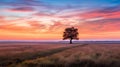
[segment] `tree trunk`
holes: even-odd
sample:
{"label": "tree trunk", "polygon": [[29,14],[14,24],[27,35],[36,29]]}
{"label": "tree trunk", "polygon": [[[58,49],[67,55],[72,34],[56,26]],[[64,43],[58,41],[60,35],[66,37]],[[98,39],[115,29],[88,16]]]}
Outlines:
{"label": "tree trunk", "polygon": [[72,44],[72,38],[70,38],[70,44]]}

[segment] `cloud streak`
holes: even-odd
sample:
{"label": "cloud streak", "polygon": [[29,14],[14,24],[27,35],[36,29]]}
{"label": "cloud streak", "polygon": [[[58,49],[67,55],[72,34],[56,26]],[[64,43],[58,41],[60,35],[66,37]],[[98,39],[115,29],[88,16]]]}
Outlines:
{"label": "cloud streak", "polygon": [[[21,36],[25,36],[26,33],[31,35],[35,37],[30,37],[30,39],[35,39],[36,36],[37,40],[39,36],[42,39],[47,38],[42,36],[46,36],[51,35],[46,39],[50,39],[53,37],[54,37],[53,39],[57,39],[58,36],[58,39],[62,37],[63,30],[67,27],[75,26],[75,27],[79,28],[79,33],[82,35],[79,35],[83,38],[96,38],[102,36],[103,36],[103,40],[107,35],[105,34],[109,34],[109,36],[105,38],[112,38],[112,37],[116,38],[120,38],[120,37],[118,34],[120,29],[119,25],[120,27],[120,7],[119,3],[110,3],[110,4],[107,2],[105,1],[100,1],[105,4],[107,4],[108,3],[108,5],[101,8],[102,7],[95,8],[97,7],[90,7],[94,5],[90,5],[89,6],[88,1],[84,2],[84,6],[83,4],[79,5],[76,3],[78,2],[80,3],[82,1],[69,1],[71,2],[65,1],[59,1],[64,3],[62,4],[61,4],[57,1],[52,2],[48,0],[44,1],[34,0],[17,0],[13,2],[13,0],[9,1],[10,0],[3,0],[5,1],[0,1],[1,3],[0,12],[1,10],[0,17],[0,36],[10,36],[13,40],[17,35],[18,37],[18,39],[22,39]],[[89,2],[95,5],[97,4],[96,0],[93,2]],[[116,36],[114,37],[116,31],[118,36]],[[111,34],[110,36],[109,32],[114,33],[113,35]],[[27,38],[24,39],[29,39],[29,35],[28,34]],[[93,33],[96,36],[92,36]],[[9,32],[7,33],[5,33],[3,32]],[[67,4],[67,5],[64,4],[68,3]],[[8,33],[12,33],[10,34],[8,34]],[[5,39],[5,37],[2,38]],[[95,9],[90,9],[93,8]],[[116,5],[113,5],[114,4]],[[13,7],[14,6],[16,7]],[[38,35],[39,34],[41,35]]]}

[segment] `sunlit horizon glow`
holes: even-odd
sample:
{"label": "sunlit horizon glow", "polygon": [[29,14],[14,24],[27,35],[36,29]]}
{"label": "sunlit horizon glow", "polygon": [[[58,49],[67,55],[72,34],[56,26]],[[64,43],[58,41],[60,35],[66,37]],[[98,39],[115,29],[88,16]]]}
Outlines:
{"label": "sunlit horizon glow", "polygon": [[120,0],[0,0],[0,40],[55,40],[62,39],[63,32],[66,27],[71,27],[73,26],[79,29],[79,38],[82,39],[120,39]]}

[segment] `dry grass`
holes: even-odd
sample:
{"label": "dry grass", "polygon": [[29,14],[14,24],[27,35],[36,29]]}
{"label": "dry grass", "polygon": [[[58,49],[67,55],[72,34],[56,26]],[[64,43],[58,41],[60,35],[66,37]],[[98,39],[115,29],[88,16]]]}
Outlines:
{"label": "dry grass", "polygon": [[1,44],[0,45],[0,66],[4,66],[12,64],[14,64],[24,61],[24,60],[33,59],[37,57],[46,55],[49,53],[47,51],[54,49],[65,47],[72,46],[74,45],[62,45],[58,44],[60,45],[54,44],[55,45],[47,44],[33,43],[3,43]]}
{"label": "dry grass", "polygon": [[51,67],[49,66],[56,67],[61,67],[59,66],[66,67],[120,67],[120,45],[114,44],[106,45],[108,44],[102,44],[96,45],[98,44],[93,44],[91,45],[81,46],[74,48],[70,49],[54,54],[50,56],[38,58],[37,59],[29,60],[24,61],[21,65],[26,67],[33,66],[33,67],[36,66],[44,67],[44,64],[47,67]]}
{"label": "dry grass", "polygon": [[50,49],[58,48],[62,47],[71,46],[69,45],[59,45],[61,44],[57,45],[56,44],[52,45],[47,44],[33,43],[0,43],[0,56],[13,55],[23,53],[30,52],[30,53],[34,52],[47,50]]}
{"label": "dry grass", "polygon": [[120,44],[97,44],[79,45],[79,43],[77,47],[73,47],[77,45],[76,44],[72,45],[66,44],[47,44],[41,45],[38,43],[17,43],[11,44],[5,43],[7,44],[0,44],[0,63],[2,66],[9,65],[9,67],[120,67]]}

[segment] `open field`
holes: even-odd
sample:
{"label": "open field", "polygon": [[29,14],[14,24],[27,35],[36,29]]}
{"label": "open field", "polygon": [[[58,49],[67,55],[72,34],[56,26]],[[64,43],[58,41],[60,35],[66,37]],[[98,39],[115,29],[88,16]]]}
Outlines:
{"label": "open field", "polygon": [[58,48],[63,47],[71,46],[73,45],[69,45],[55,44],[50,45],[52,44],[47,44],[33,43],[19,43],[15,42],[17,43],[0,43],[0,56],[11,55],[19,54],[24,53],[32,53],[40,51],[42,51],[50,49]]}
{"label": "open field", "polygon": [[51,44],[29,43],[0,43],[0,66],[11,67],[52,67],[50,66],[55,67],[120,67],[120,44],[71,44],[73,45],[67,44]]}
{"label": "open field", "polygon": [[[54,50],[60,50],[61,52],[61,48],[63,51],[63,49],[71,46],[71,47],[75,45],[71,45],[65,44],[67,45],[63,44],[51,44],[43,43],[43,44],[35,42],[34,43],[28,42],[22,42],[24,43],[20,42],[14,42],[16,43],[12,42],[13,43],[9,42],[5,43],[4,41],[4,43],[0,43],[0,66],[4,66],[13,64],[16,63],[14,64],[21,62],[25,60],[36,58],[41,56],[45,56],[50,54],[54,52]],[[52,52],[47,52],[47,51],[51,51]]]}
{"label": "open field", "polygon": [[34,66],[32,67],[37,66],[39,67],[47,65],[46,66],[46,67],[50,66],[55,67],[61,67],[59,66],[64,67],[120,67],[120,45],[118,44],[109,44],[111,45],[105,44],[84,44],[86,45],[82,45],[77,47],[62,51],[62,52],[57,53],[50,56],[37,58],[32,60],[27,60],[21,63],[21,65],[26,66],[24,67]]}

